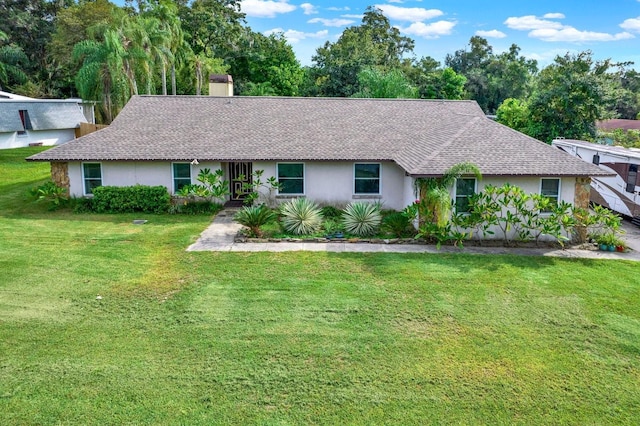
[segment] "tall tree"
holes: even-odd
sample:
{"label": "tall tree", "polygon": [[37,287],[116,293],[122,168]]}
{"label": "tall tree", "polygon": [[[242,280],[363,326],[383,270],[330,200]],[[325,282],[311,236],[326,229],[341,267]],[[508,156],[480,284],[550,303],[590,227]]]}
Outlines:
{"label": "tall tree", "polygon": [[606,107],[613,102],[607,97],[613,92],[607,89],[612,82],[609,71],[617,66],[609,60],[603,61],[594,61],[591,51],[585,51],[574,55],[568,53],[562,56],[557,56],[552,64],[543,69],[536,81],[535,88],[529,102],[529,109],[531,121],[530,134],[535,137],[548,143],[555,137],[562,137],[580,139],[592,139],[595,135],[595,121],[606,116]]}
{"label": "tall tree", "polygon": [[73,54],[74,60],[79,61],[82,65],[76,77],[76,85],[78,92],[83,99],[97,101],[97,114],[101,122],[109,124],[128,100],[131,95],[129,81],[123,72],[125,52],[120,35],[117,31],[108,30],[105,34],[102,43],[91,40],[81,41],[74,46]]}
{"label": "tall tree", "polygon": [[385,72],[375,68],[364,68],[358,75],[358,79],[360,87],[360,91],[351,96],[353,97],[368,98],[418,98],[418,89],[413,86],[407,78],[399,69],[395,69]]}
{"label": "tall tree", "polygon": [[121,20],[125,12],[107,0],[97,0],[95,1],[83,1],[62,9],[58,11],[54,24],[54,30],[46,47],[47,51],[47,60],[50,65],[48,78],[51,82],[52,88],[60,96],[77,96],[74,79],[79,68],[72,59],[72,47],[79,42],[85,40],[101,41],[105,30]]}
{"label": "tall tree", "polygon": [[517,98],[526,96],[531,79],[537,72],[537,61],[527,59],[519,55],[520,48],[513,43],[508,51],[497,55],[493,53],[493,49],[484,37],[474,36],[469,41],[470,50],[458,50],[452,55],[447,55],[445,64],[466,77],[465,89],[469,98],[476,100],[482,109],[487,113],[495,113],[500,104],[507,98]]}
{"label": "tall tree", "polygon": [[28,59],[22,49],[14,45],[2,44],[8,40],[8,36],[4,33],[0,31],[0,90],[4,87],[11,87],[12,85],[25,83],[27,80],[27,76],[23,70],[23,68],[28,61]]}
{"label": "tall tree", "polygon": [[353,26],[345,29],[338,41],[334,43],[326,42],[324,46],[318,49],[312,59],[314,64],[309,70],[309,77],[316,87],[313,91],[322,96],[329,96],[348,97],[359,91],[358,73],[367,67],[380,67],[387,70],[399,67],[405,55],[411,53],[414,47],[414,41],[407,37],[401,36],[399,30],[391,25],[380,9],[369,7],[365,13],[360,26]]}

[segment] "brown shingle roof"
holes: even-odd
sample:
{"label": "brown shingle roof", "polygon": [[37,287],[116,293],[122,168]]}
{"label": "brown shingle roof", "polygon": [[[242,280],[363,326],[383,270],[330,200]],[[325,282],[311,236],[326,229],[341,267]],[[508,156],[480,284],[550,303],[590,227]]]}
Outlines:
{"label": "brown shingle roof", "polygon": [[483,175],[524,175],[585,176],[603,174],[600,169],[536,140],[486,118],[475,101],[319,98],[241,97],[134,96],[109,127],[29,158],[36,161],[178,160],[221,161],[244,160],[343,160],[394,161],[411,175],[438,175],[457,162],[470,161],[478,165]]}

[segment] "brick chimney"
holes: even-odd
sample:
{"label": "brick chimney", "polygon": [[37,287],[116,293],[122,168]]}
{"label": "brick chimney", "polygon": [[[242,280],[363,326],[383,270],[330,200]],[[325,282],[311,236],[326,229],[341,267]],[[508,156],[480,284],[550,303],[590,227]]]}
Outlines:
{"label": "brick chimney", "polygon": [[209,77],[209,96],[233,96],[233,80],[231,75],[225,75],[211,74]]}

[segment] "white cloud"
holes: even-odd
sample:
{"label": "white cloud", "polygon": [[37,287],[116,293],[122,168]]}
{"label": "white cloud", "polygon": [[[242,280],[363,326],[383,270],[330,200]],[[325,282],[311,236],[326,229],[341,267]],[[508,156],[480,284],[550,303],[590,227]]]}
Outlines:
{"label": "white cloud", "polygon": [[334,19],[314,18],[306,22],[309,23],[320,23],[324,25],[324,26],[333,27],[339,27],[349,25],[355,22],[355,21],[348,19],[340,19],[338,18]]}
{"label": "white cloud", "polygon": [[580,42],[603,41],[614,41],[633,38],[635,37],[628,32],[624,32],[616,34],[612,34],[588,31],[581,31],[571,27],[565,27],[559,30],[555,29],[539,29],[531,31],[528,35],[529,37],[539,39],[543,41],[558,42]]}
{"label": "white cloud", "polygon": [[626,19],[620,26],[624,29],[629,31],[640,32],[640,16],[637,18]]}
{"label": "white cloud", "polygon": [[415,22],[406,28],[398,28],[404,33],[415,36],[430,39],[438,38],[445,35],[450,35],[453,28],[458,23],[454,21],[440,21],[428,24],[421,22]]}
{"label": "white cloud", "polygon": [[354,14],[342,14],[344,15],[339,15],[343,18],[359,19],[360,20],[362,19],[364,15]]}
{"label": "white cloud", "polygon": [[[549,42],[599,42],[614,41],[634,38],[634,36],[628,32],[624,32],[613,34],[599,32],[579,30],[571,26],[563,25],[559,22],[539,18],[533,15],[518,17],[510,17],[503,23],[510,28],[517,30],[529,31],[528,35],[529,37]],[[550,13],[543,16],[546,18],[553,19],[560,19],[564,18],[564,14],[554,13]],[[629,23],[627,21],[620,26],[626,29],[631,29],[633,22]],[[640,18],[637,22],[640,23]]]}
{"label": "white cloud", "polygon": [[309,3],[304,3],[300,5],[300,8],[303,9],[305,15],[317,14],[318,13],[317,7]]}
{"label": "white cloud", "polygon": [[283,33],[287,41],[292,44],[299,42],[305,39],[322,39],[327,38],[329,33],[328,30],[323,30],[313,33],[307,33],[300,31],[290,29],[285,31],[284,29],[280,28],[273,28],[275,29],[268,30],[262,33],[266,36],[276,33]]}
{"label": "white cloud", "polygon": [[505,38],[506,34],[498,30],[492,30],[488,31],[478,30],[480,31],[476,31],[475,35],[482,37],[489,38]]}
{"label": "white cloud", "polygon": [[242,12],[246,13],[246,15],[250,17],[267,18],[273,18],[280,14],[291,12],[296,9],[296,6],[288,4],[286,0],[275,1],[267,0],[244,0],[240,3]]}
{"label": "white cloud", "polygon": [[562,23],[537,18],[536,16],[532,15],[526,15],[528,16],[516,17],[509,17],[504,23],[508,27],[515,30],[528,30],[551,29],[562,29],[563,27]]}
{"label": "white cloud", "polygon": [[384,15],[391,19],[412,22],[418,22],[431,19],[443,15],[443,11],[436,9],[414,8],[407,8],[384,4],[386,5],[379,4],[374,6],[375,7],[383,11]]}
{"label": "white cloud", "polygon": [[328,7],[327,10],[332,11],[348,11],[352,10],[348,7],[346,6],[341,8],[337,7]]}
{"label": "white cloud", "polygon": [[543,18],[548,19],[564,19],[565,17],[565,15],[561,13],[548,13],[544,15],[543,14]]}

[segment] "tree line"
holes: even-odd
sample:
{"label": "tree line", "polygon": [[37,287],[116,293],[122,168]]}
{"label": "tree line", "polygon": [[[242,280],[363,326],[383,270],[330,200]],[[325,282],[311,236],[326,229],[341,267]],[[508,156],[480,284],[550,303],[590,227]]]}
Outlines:
{"label": "tree line", "polygon": [[208,73],[228,73],[233,75],[236,95],[255,95],[350,97],[395,97],[433,99],[474,99],[487,114],[496,115],[498,121],[546,142],[556,137],[595,139],[595,120],[617,117],[635,119],[640,112],[640,74],[625,63],[595,60],[589,51],[557,56],[552,64],[540,70],[536,61],[522,56],[514,43],[507,52],[495,53],[486,39],[474,35],[465,47],[446,56],[443,64],[429,56],[417,58],[414,53],[415,41],[401,34],[376,7],[367,8],[360,24],[346,28],[336,42],[327,42],[317,49],[310,66],[302,67],[283,34],[264,35],[254,31],[247,25],[238,0],[128,0],[122,8],[106,0],[0,0],[0,88],[19,94],[40,98],[79,97],[97,102],[96,109],[100,122],[109,123],[133,94],[206,94]]}

